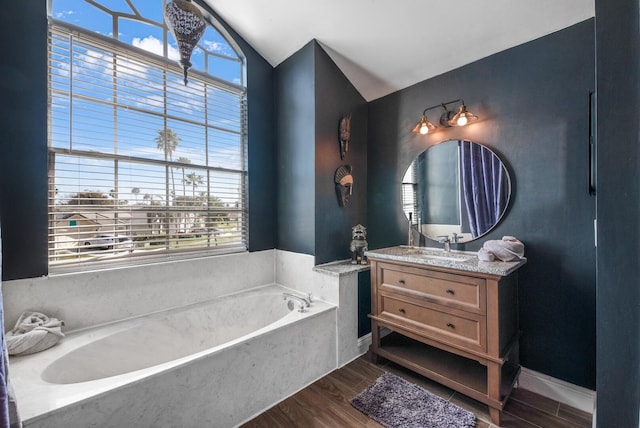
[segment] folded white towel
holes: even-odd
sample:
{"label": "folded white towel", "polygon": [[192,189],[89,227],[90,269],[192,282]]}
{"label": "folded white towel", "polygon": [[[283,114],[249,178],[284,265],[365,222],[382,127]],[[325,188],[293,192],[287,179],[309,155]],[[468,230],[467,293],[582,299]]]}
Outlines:
{"label": "folded white towel", "polygon": [[30,311],[25,311],[20,316],[14,328],[6,334],[5,338],[9,355],[27,355],[47,349],[56,344],[64,335],[61,330],[63,322],[55,318],[50,318],[42,313]]}
{"label": "folded white towel", "polygon": [[484,247],[479,249],[478,254],[478,259],[481,261],[487,261],[491,262],[495,260],[495,258],[494,254],[487,250]]}
{"label": "folded white towel", "polygon": [[505,236],[500,240],[492,240],[486,241],[478,252],[478,258],[482,261],[493,261],[496,259],[503,261],[513,261],[522,259],[524,255],[524,244],[514,237],[512,236]]}

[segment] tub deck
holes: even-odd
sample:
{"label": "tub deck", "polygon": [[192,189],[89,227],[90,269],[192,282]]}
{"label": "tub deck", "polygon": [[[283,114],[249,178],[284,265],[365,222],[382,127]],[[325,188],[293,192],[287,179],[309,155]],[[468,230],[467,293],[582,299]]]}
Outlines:
{"label": "tub deck", "polygon": [[[148,395],[149,388],[158,383],[188,389],[192,386],[196,396],[199,387],[206,391],[217,386],[204,384],[198,385],[203,379],[190,385],[192,377],[211,377],[211,384],[218,383],[230,361],[245,361],[246,367],[237,367],[238,377],[247,375],[248,379],[229,379],[240,387],[252,384],[262,372],[279,364],[275,359],[283,360],[286,370],[297,363],[295,355],[316,341],[323,347],[316,352],[324,353],[323,348],[335,359],[335,322],[330,323],[335,305],[316,300],[307,312],[288,311],[273,322],[220,344],[183,355],[184,343],[176,345],[170,359],[158,358],[158,348],[153,346],[155,340],[160,340],[153,331],[146,332],[142,326],[150,321],[158,328],[157,320],[172,314],[199,309],[206,305],[226,299],[225,305],[232,304],[232,300],[241,296],[261,296],[293,291],[277,285],[269,285],[238,294],[142,317],[69,333],[54,347],[40,353],[10,359],[10,377],[16,393],[19,412],[25,426],[37,426],[40,420],[43,426],[65,426],[70,417],[77,423],[79,419],[86,419],[90,408],[103,415],[105,406],[126,418],[126,411],[109,401],[118,401],[128,396],[139,397],[141,393]],[[312,325],[321,319],[325,320],[313,328],[323,332],[324,338],[320,341],[313,332],[301,341],[300,323]],[[167,406],[177,405],[200,406],[193,397],[178,393]],[[198,335],[194,328],[205,332],[196,341],[212,335],[208,328],[185,325],[179,325],[185,336]],[[109,338],[128,337],[136,346],[129,355]],[[105,421],[100,426],[117,426],[126,420]],[[336,368],[322,362],[319,366],[323,373]],[[281,347],[290,341],[292,348],[274,351],[273,347]],[[143,352],[145,347],[151,357],[145,365]],[[91,349],[91,353],[79,353],[74,359],[68,355]],[[134,408],[136,404],[125,399],[122,403]],[[230,421],[239,416],[232,412],[226,420]],[[225,417],[218,413],[218,421],[225,421]],[[254,361],[264,361],[262,369]],[[227,390],[233,397],[233,384]],[[85,377],[84,373],[91,370],[93,374]],[[50,419],[53,414],[60,424]],[[156,410],[146,412],[153,417]],[[174,403],[182,398],[186,403]],[[286,363],[286,358],[292,358],[292,362]],[[218,426],[213,418],[212,426]]]}

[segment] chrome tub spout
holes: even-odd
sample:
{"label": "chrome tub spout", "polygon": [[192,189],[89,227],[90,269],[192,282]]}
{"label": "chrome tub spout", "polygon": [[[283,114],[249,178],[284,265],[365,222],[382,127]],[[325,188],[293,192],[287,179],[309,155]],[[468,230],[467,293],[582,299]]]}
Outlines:
{"label": "chrome tub spout", "polygon": [[311,297],[310,293],[307,297],[303,297],[289,293],[283,293],[283,297],[286,301],[288,299],[293,301],[297,301],[299,304],[299,312],[306,312],[307,308],[309,308],[311,304]]}

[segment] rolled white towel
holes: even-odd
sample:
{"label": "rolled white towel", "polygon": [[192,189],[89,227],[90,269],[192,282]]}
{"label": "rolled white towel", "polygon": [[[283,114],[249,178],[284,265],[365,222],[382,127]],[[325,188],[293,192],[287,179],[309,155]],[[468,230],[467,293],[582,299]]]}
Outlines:
{"label": "rolled white towel", "polygon": [[6,334],[5,338],[9,355],[27,355],[47,349],[57,343],[64,335],[61,330],[63,322],[55,318],[50,318],[42,313],[31,311],[26,311],[22,313],[13,329]]}
{"label": "rolled white towel", "polygon": [[478,259],[481,261],[486,261],[491,262],[495,260],[495,258],[494,254],[484,248],[480,248],[478,252]]}
{"label": "rolled white towel", "polygon": [[490,256],[484,253],[489,253],[495,257],[493,258],[503,261],[513,261],[522,259],[524,255],[524,244],[516,238],[512,236],[505,236],[500,240],[492,240],[486,241],[481,249],[478,253],[479,260],[490,261]]}

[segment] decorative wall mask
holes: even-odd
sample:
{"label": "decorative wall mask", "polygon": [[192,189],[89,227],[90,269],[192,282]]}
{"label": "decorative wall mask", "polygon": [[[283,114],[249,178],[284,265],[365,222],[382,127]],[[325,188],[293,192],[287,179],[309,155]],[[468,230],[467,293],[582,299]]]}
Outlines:
{"label": "decorative wall mask", "polygon": [[340,154],[341,159],[343,159],[349,149],[350,135],[350,130],[351,114],[349,113],[340,120],[339,129]]}
{"label": "decorative wall mask", "polygon": [[356,226],[352,227],[352,240],[350,246],[350,250],[352,254],[351,264],[368,264],[367,259],[363,252],[368,251],[368,244],[366,240],[366,228],[360,224]]}
{"label": "decorative wall mask", "polygon": [[352,171],[351,165],[341,165],[335,172],[334,179],[336,192],[338,199],[338,203],[340,207],[344,207],[349,201],[349,199],[352,193],[353,180]]}
{"label": "decorative wall mask", "polygon": [[193,51],[206,29],[207,25],[201,12],[198,7],[191,3],[191,0],[174,0],[166,4],[164,15],[168,27],[176,40],[179,49],[180,57],[179,63],[182,65],[184,72],[184,83],[187,84],[187,74],[188,70],[191,66],[190,58]]}

